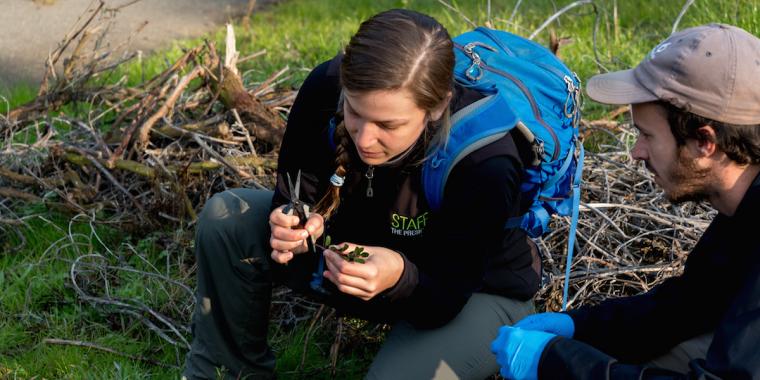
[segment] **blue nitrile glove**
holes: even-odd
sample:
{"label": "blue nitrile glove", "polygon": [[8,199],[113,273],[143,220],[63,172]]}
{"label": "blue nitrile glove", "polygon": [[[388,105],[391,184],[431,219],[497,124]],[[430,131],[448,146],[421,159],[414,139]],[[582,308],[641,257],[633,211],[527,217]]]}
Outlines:
{"label": "blue nitrile glove", "polygon": [[534,314],[523,318],[513,326],[528,330],[542,331],[572,339],[575,329],[573,320],[569,315],[562,313],[547,312],[547,313]]}
{"label": "blue nitrile glove", "polygon": [[499,334],[496,339],[492,342],[491,351],[496,355],[496,359],[501,368],[500,374],[507,379],[521,380],[525,379],[530,380],[537,379],[539,361],[543,351],[549,341],[557,335],[539,331],[526,330],[510,326],[502,326],[499,330]]}

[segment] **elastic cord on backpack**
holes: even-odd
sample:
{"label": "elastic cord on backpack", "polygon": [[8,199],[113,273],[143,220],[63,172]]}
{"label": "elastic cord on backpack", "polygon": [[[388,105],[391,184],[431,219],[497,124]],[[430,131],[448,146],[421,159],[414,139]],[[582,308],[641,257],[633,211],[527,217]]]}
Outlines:
{"label": "elastic cord on backpack", "polygon": [[580,198],[581,188],[581,179],[584,160],[584,151],[582,143],[576,138],[576,144],[579,148],[579,154],[572,187],[573,191],[573,204],[571,220],[568,238],[568,245],[566,266],[563,292],[562,311],[566,311],[568,300],[568,296],[570,273],[576,237],[576,232],[579,215]]}

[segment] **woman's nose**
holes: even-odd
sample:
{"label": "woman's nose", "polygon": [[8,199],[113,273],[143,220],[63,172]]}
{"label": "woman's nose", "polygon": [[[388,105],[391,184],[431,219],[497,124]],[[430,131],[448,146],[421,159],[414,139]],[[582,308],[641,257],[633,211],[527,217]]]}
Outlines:
{"label": "woman's nose", "polygon": [[362,122],[356,129],[354,136],[354,143],[359,147],[368,147],[374,144],[376,137],[377,126],[370,122]]}

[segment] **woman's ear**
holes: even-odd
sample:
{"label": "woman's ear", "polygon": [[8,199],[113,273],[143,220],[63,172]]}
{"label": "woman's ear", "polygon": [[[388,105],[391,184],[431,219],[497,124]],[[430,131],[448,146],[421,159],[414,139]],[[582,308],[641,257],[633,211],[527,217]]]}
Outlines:
{"label": "woman's ear", "polygon": [[440,119],[443,115],[445,111],[449,106],[449,104],[452,98],[452,93],[450,90],[442,102],[432,110],[430,116],[432,121],[436,121]]}

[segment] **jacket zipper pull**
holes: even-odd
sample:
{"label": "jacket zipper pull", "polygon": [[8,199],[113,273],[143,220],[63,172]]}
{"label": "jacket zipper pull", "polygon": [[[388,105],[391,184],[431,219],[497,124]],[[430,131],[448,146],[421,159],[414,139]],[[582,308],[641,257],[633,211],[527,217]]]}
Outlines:
{"label": "jacket zipper pull", "polygon": [[372,198],[374,194],[372,187],[372,180],[374,176],[374,166],[369,166],[367,171],[364,176],[368,179],[368,183],[366,193],[366,197],[368,198]]}

